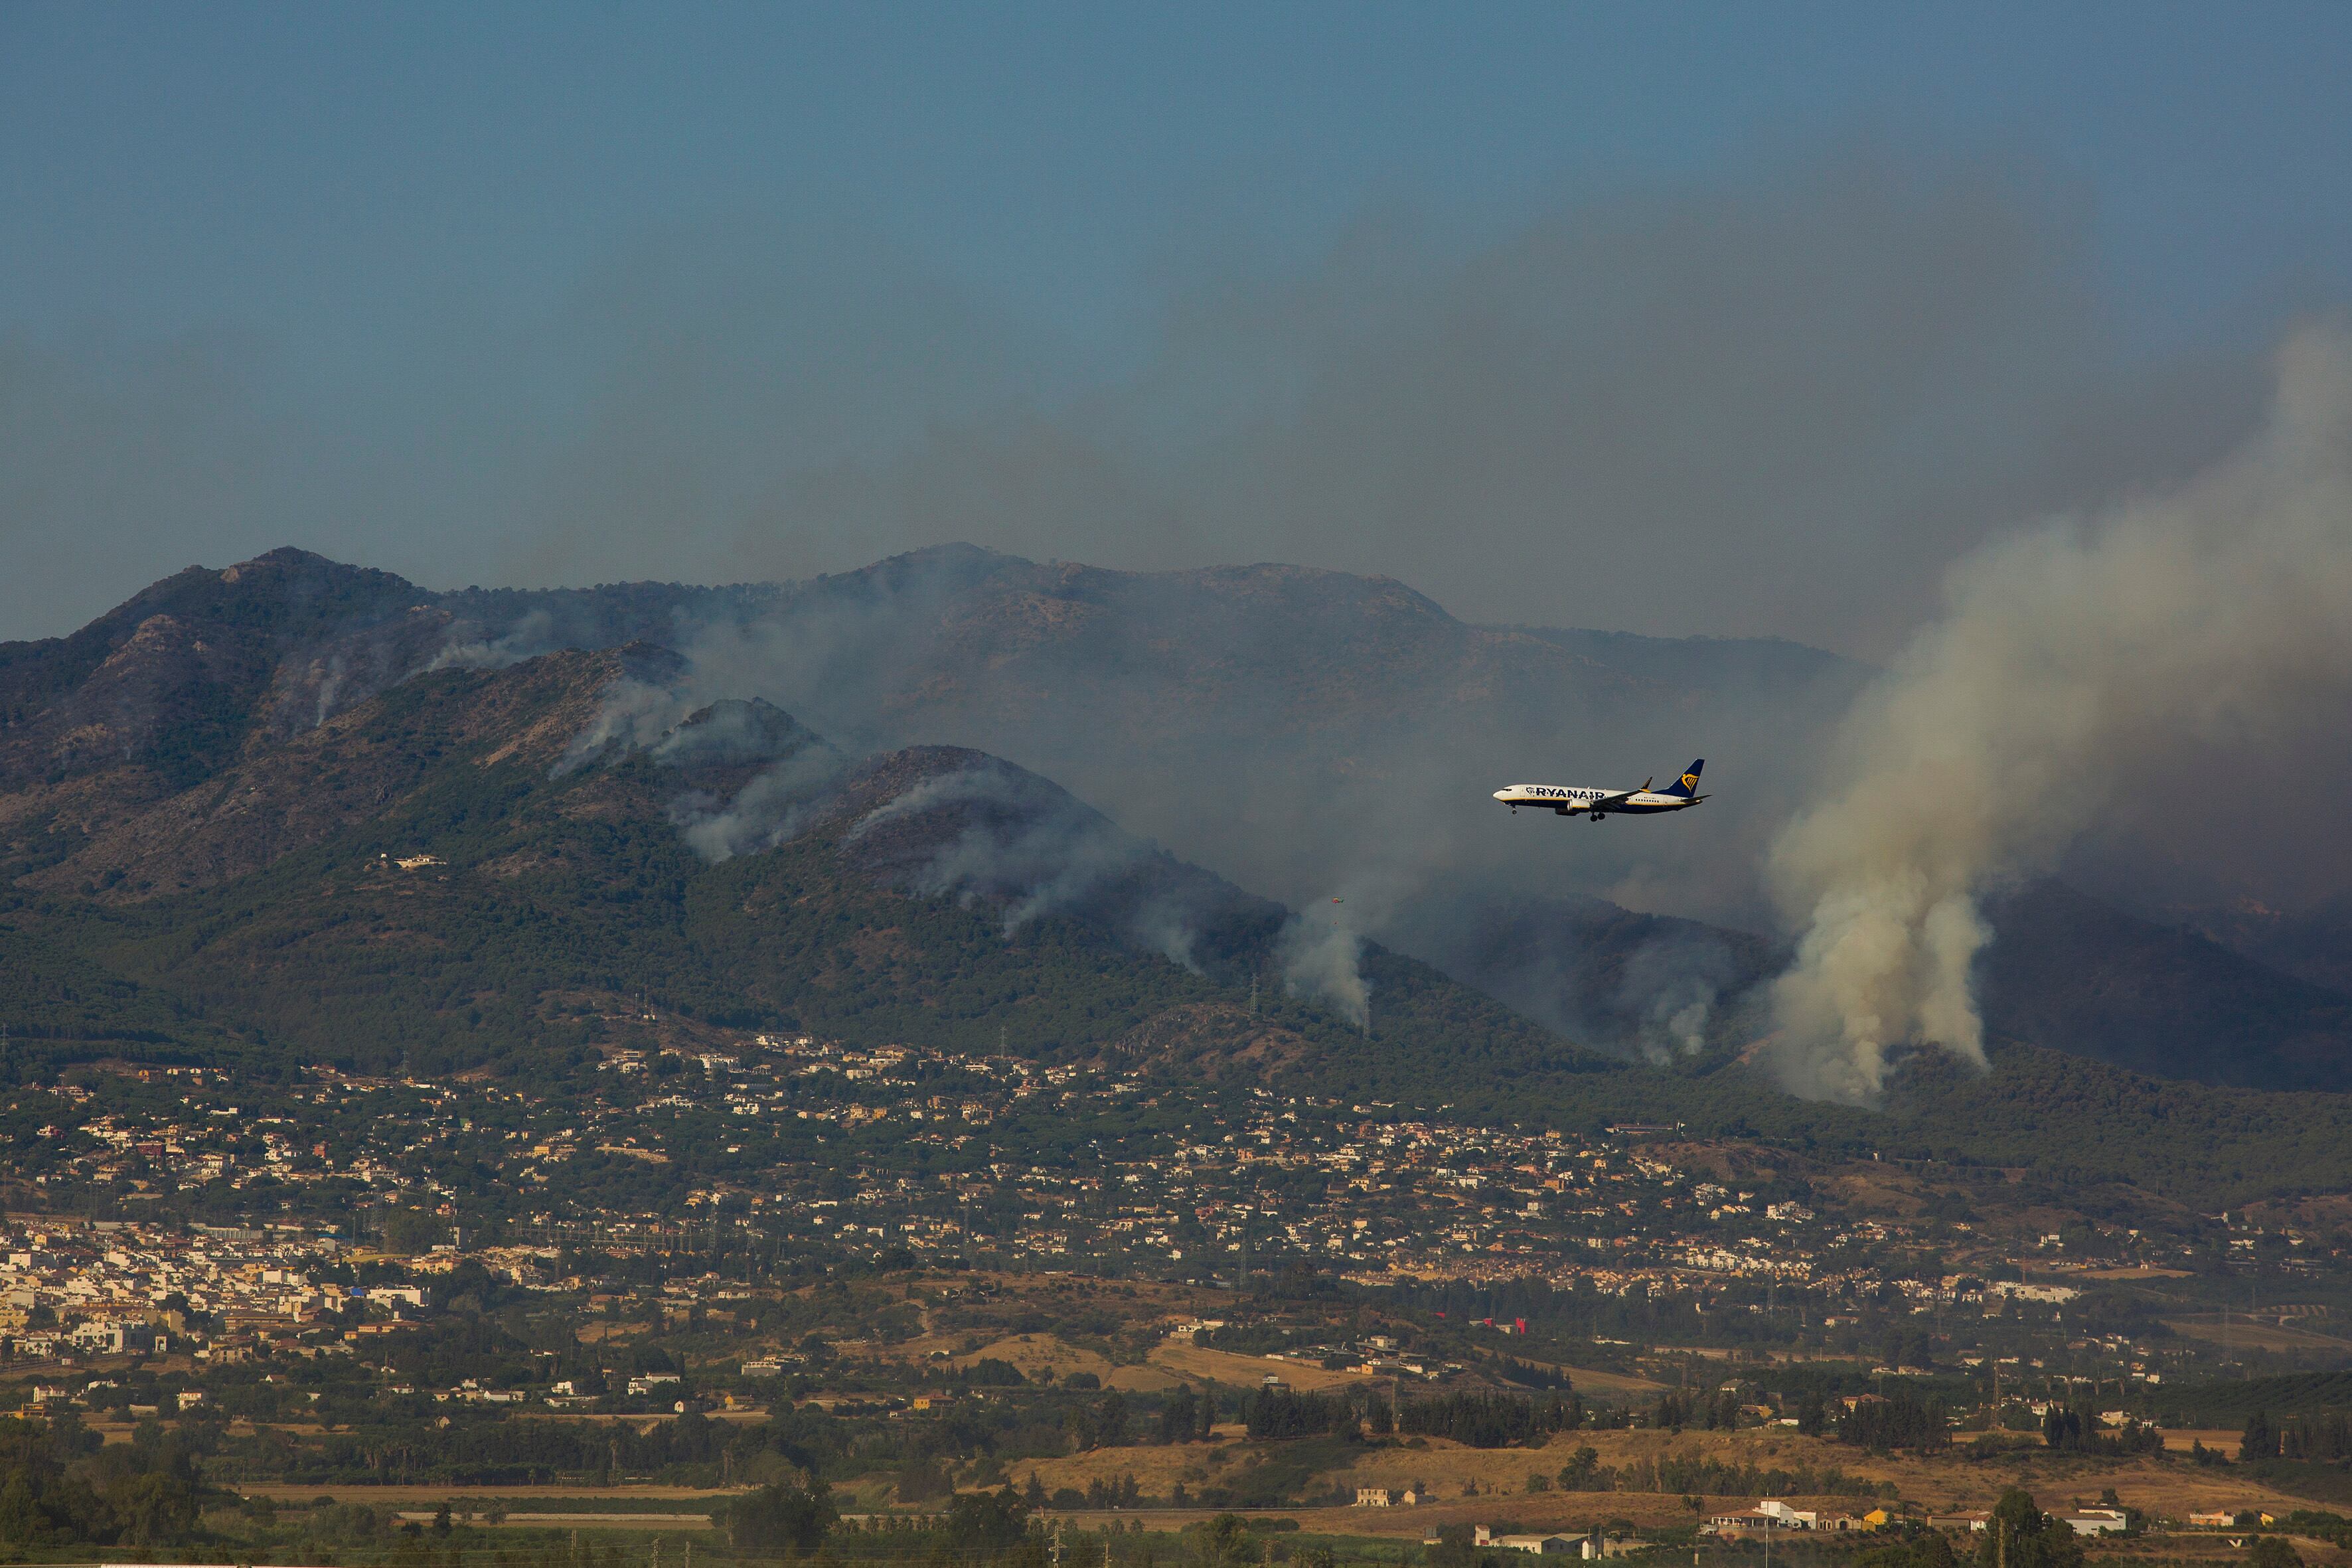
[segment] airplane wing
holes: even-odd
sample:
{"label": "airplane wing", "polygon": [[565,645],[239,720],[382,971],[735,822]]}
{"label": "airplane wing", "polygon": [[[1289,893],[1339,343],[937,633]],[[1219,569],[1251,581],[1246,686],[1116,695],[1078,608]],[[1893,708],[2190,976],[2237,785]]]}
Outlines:
{"label": "airplane wing", "polygon": [[1631,790],[1599,798],[1587,803],[1584,809],[1589,812],[1603,812],[1642,792],[1638,790]]}

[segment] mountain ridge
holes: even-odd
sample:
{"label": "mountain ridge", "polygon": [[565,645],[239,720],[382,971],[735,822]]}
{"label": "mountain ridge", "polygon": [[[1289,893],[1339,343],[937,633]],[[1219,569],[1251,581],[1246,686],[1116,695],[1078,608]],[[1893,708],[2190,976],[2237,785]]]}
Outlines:
{"label": "mountain ridge", "polygon": [[[1328,1041],[1351,1032],[1307,1001],[1284,998],[1276,951],[1289,912],[1143,844],[1040,777],[964,748],[912,748],[851,763],[830,752],[780,793],[774,769],[824,744],[774,710],[736,716],[751,744],[711,744],[708,708],[651,747],[614,741],[581,757],[578,739],[628,670],[625,653],[572,651],[493,670],[447,668],[415,678],[285,748],[243,763],[95,842],[124,864],[162,870],[177,847],[195,872],[167,886],[70,886],[102,862],[68,858],[23,879],[0,921],[26,952],[59,943],[108,984],[156,994],[167,1016],[326,1059],[380,1069],[396,1057],[443,1072],[604,1040],[612,1000],[640,990],[662,1010],[725,1028],[764,1022],[859,1035],[1021,1028],[1030,1049],[1101,1047],[1171,1007],[1204,1004],[1263,973],[1286,1031]],[[1584,1071],[1606,1067],[1409,960],[1376,953],[1391,976],[1391,1042],[1410,1048],[1417,994],[1523,1053]],[[691,827],[731,809],[756,813],[758,830],[733,853],[697,852]],[[18,1010],[16,1037],[52,1034]],[[246,857],[223,864],[219,838]]]}
{"label": "mountain ridge", "polygon": [[[963,791],[921,820],[961,825],[885,862],[895,831],[873,830],[867,869],[911,894],[982,900],[1090,921],[1183,969],[1225,973],[1245,950],[1262,963],[1289,911],[1130,833],[1037,773],[949,733],[910,742],[900,731],[1004,729],[1103,742],[1121,813],[1160,794],[1150,779],[1188,777],[1212,807],[1233,804],[1197,764],[1226,737],[1279,731],[1292,749],[1264,753],[1271,778],[1322,777],[1338,817],[1394,763],[1360,754],[1433,716],[1415,750],[1444,749],[1445,715],[1493,695],[1500,658],[1535,647],[1569,663],[1538,671],[1596,668],[1595,690],[1702,699],[1578,651],[1616,647],[1718,671],[1727,651],[1816,668],[1801,646],[1469,626],[1397,582],[1274,563],[1139,574],[944,546],[797,584],[621,584],[595,590],[422,590],[398,577],[284,549],[230,568],[174,574],[69,637],[0,647],[0,869],[19,896],[121,907],[215,890],[368,826],[431,773],[438,750],[500,734],[509,749],[483,762],[569,767],[624,679],[677,709],[642,763],[666,781],[604,809],[656,820],[704,860],[768,852],[808,829],[821,794],[856,775],[852,753],[932,758],[928,787]],[[1533,896],[1473,879],[1453,895],[1406,906],[1392,942],[1560,1038],[1585,1038],[1694,1074],[1717,1070],[1762,1029],[1759,984],[1780,962],[1770,942],[1716,926]],[[1987,1016],[1993,1030],[2141,1068],[2261,1087],[2344,1088],[2347,1025],[2331,1002],[2260,967],[2231,968],[2205,948],[2166,942],[2104,907],[2044,918],[2030,896],[1996,921],[2039,935],[1987,954]],[[726,641],[771,633],[809,658],[797,679],[814,687],[880,646],[876,672],[855,697],[848,752],[791,708],[705,692]],[[995,811],[992,873],[1024,858],[1022,889],[933,875]],[[467,680],[477,706],[425,734],[378,724]],[[2060,952],[2095,912],[2105,953],[2026,965],[2017,953]],[[2224,1057],[2166,1043],[2194,1015],[2201,1038],[2228,1038]],[[2225,977],[2231,1005],[2194,1012],[2200,975]],[[1087,866],[1084,898],[1031,896]],[[2168,987],[2177,1002],[2132,1010],[2129,993]],[[1373,943],[1361,969],[1414,962]],[[562,851],[541,845],[511,864],[560,863]],[[1339,952],[1359,938],[1336,925],[1319,933]]]}
{"label": "mountain ridge", "polygon": [[[785,1028],[873,1045],[913,1038],[1066,1061],[1108,1051],[1202,1086],[1273,1089],[1573,1131],[1627,1121],[1685,1123],[1693,1136],[1764,1137],[1821,1151],[1899,1149],[1965,1164],[2035,1159],[2090,1184],[2124,1180],[2209,1202],[2352,1180],[2352,1101],[2159,1082],[2002,1041],[1990,1079],[1923,1057],[1877,1110],[1794,1101],[1734,1065],[1687,1074],[1649,1072],[1586,1050],[1405,955],[1366,942],[1355,960],[1371,999],[1364,1020],[1286,984],[1286,942],[1307,921],[1131,836],[1045,780],[986,754],[941,746],[791,765],[823,742],[779,710],[698,710],[652,741],[615,738],[583,750],[573,724],[632,679],[623,652],[551,654],[500,669],[443,668],[371,700],[320,743],[353,749],[372,725],[429,754],[424,773],[358,819],[208,886],[112,901],[16,887],[0,903],[0,1013],[11,1030],[0,1077],[97,1058],[205,1061],[270,1076],[320,1063],[352,1071],[507,1078],[659,1047],[722,1051],[750,1030]],[[726,855],[697,853],[688,830],[749,798],[756,832]],[[1173,910],[1192,940],[1172,952],[1145,914]],[[2101,1121],[2053,1145],[2053,1128],[2089,1106]],[[2291,1173],[2256,1149],[2295,1152]]]}

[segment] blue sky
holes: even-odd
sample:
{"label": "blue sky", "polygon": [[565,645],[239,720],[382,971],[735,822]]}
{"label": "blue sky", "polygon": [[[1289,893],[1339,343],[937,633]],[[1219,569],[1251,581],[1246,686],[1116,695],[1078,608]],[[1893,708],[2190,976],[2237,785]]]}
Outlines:
{"label": "blue sky", "polygon": [[[1854,168],[1939,202],[1989,181],[2045,264],[2096,342],[2067,376],[2237,387],[2224,362],[2262,353],[2288,321],[2351,297],[2352,9],[2339,5],[1990,5],[191,6],[15,4],[0,16],[0,539],[20,565],[0,590],[0,637],[59,633],[157,574],[292,541],[441,583],[828,569],[936,534],[1147,566],[1227,557],[1255,541],[1349,557],[1315,563],[1445,577],[1402,530],[1348,549],[1182,472],[1234,465],[1214,413],[1332,374],[1185,359],[1190,316],[1349,267],[1429,277],[1507,251],[1528,226],[1622,200],[1730,202]],[[824,510],[806,498],[936,469],[940,433],[985,426],[1015,404],[1118,474],[1100,530],[988,531],[975,480],[941,481],[919,516]],[[1431,587],[1462,613],[1714,630],[1743,602],[1736,593],[1678,598],[1636,580],[1548,603],[1465,571]],[[635,437],[650,418],[677,426],[629,471],[681,487],[638,531],[579,499],[612,487],[582,456]],[[1969,531],[1885,566],[1906,605]],[[1818,608],[1791,596],[1727,629],[1798,632]],[[2242,393],[2213,392],[2217,432],[2243,420]],[[1142,521],[1156,508],[1184,518],[1171,539]],[[2024,479],[1998,504],[2039,503]]]}

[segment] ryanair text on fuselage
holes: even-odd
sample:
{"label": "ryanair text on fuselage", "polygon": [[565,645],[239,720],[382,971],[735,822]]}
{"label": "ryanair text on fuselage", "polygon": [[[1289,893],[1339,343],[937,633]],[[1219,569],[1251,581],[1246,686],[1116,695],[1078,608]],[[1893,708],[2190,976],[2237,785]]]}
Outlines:
{"label": "ryanair text on fuselage", "polygon": [[1638,789],[1621,791],[1542,784],[1515,784],[1495,792],[1494,798],[1510,805],[1515,813],[1522,805],[1549,810],[1562,816],[1583,813],[1595,822],[1615,814],[1648,815],[1688,809],[1708,797],[1696,793],[1704,759],[1694,761],[1666,790],[1653,792],[1649,779]]}

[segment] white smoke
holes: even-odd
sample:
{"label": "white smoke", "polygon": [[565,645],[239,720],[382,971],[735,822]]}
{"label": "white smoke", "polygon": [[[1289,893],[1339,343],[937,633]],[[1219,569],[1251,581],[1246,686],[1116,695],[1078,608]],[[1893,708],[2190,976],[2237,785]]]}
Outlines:
{"label": "white smoke", "polygon": [[733,799],[720,805],[693,793],[672,801],[667,809],[668,819],[698,856],[712,863],[791,842],[816,817],[824,788],[840,773],[841,759],[830,748],[818,745],[770,766],[753,777]]}
{"label": "white smoke", "polygon": [[551,775],[560,777],[593,762],[615,744],[631,751],[654,746],[701,707],[689,689],[680,685],[667,685],[625,676],[610,683],[604,690],[596,718],[572,740],[551,769]]}
{"label": "white smoke", "polygon": [[726,700],[700,710],[650,748],[656,763],[688,769],[699,764],[764,763],[733,795],[722,802],[706,790],[689,789],[668,803],[667,816],[697,855],[713,863],[789,842],[821,813],[826,790],[845,765],[840,752],[781,710],[762,702]]}
{"label": "white smoke", "polygon": [[1359,1029],[1369,1029],[1371,988],[1360,965],[1364,941],[1346,917],[1346,905],[1336,902],[1311,905],[1286,921],[1278,937],[1276,954],[1288,992],[1333,1009]]}
{"label": "white smoke", "polygon": [[501,669],[563,646],[556,633],[552,617],[544,610],[534,609],[524,614],[497,637],[478,637],[447,643],[436,652],[425,668],[432,671],[448,668]]}
{"label": "white smoke", "polygon": [[[1981,1066],[1984,1032],[1969,984],[1972,962],[1990,936],[1976,897],[2004,880],[2053,870],[2069,844],[2123,800],[2136,775],[2193,747],[2267,748],[2338,722],[2352,679],[2352,342],[2338,330],[2309,330],[2283,348],[2270,423],[2246,447],[2178,490],[2085,521],[2067,520],[1979,551],[1953,574],[1941,618],[1918,636],[1850,714],[1832,755],[1832,788],[1778,836],[1768,865],[1774,892],[1802,933],[1796,963],[1775,987],[1782,1077],[1798,1092],[1866,1101],[1883,1089],[1893,1047],[1932,1043]],[[2298,786],[2271,751],[2172,806],[2178,830],[2203,835]]]}
{"label": "white smoke", "polygon": [[909,885],[918,894],[971,899],[991,894],[1002,902],[1003,932],[1008,937],[1043,917],[1075,910],[1143,873],[1146,892],[1121,900],[1126,933],[1137,945],[1197,973],[1198,918],[1181,890],[1150,889],[1159,852],[1076,802],[993,761],[925,778],[861,818],[845,837],[852,843],[895,819],[916,814],[972,805],[983,810],[951,840],[934,849]]}
{"label": "white smoke", "polygon": [[1733,954],[1721,941],[1693,934],[1659,937],[1641,945],[1627,961],[1613,998],[1617,1011],[1636,1019],[1635,1046],[1644,1059],[1655,1067],[1698,1055],[1706,1046],[1707,1031],[1722,992],[1737,978],[1738,967]]}
{"label": "white smoke", "polygon": [[345,662],[341,654],[330,656],[318,684],[311,723],[313,728],[323,726],[336,710],[335,703],[342,689],[347,673]]}

